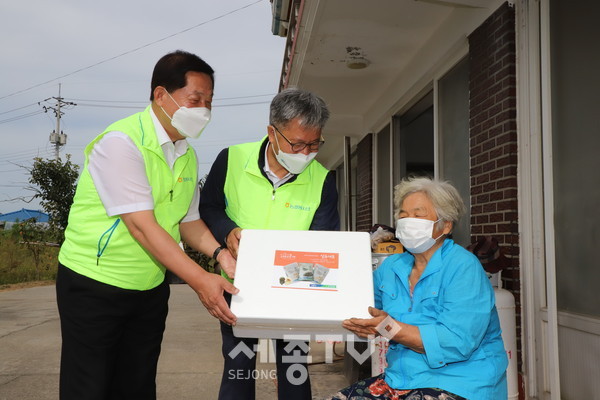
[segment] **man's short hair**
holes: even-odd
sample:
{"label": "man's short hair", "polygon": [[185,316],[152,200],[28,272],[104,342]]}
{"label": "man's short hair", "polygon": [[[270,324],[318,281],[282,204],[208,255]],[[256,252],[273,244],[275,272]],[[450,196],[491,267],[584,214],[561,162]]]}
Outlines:
{"label": "man's short hair", "polygon": [[214,69],[199,57],[194,54],[181,50],[177,50],[163,56],[157,63],[154,68],[151,81],[151,91],[150,100],[154,101],[154,89],[159,86],[164,86],[169,93],[186,86],[186,76],[187,72],[197,72],[206,74],[210,77],[214,88]]}
{"label": "man's short hair", "polygon": [[327,121],[330,114],[326,104],[322,98],[311,92],[305,90],[294,88],[287,88],[276,95],[271,102],[270,111],[270,124],[282,128],[286,126],[293,119],[298,118],[300,126],[322,129]]}

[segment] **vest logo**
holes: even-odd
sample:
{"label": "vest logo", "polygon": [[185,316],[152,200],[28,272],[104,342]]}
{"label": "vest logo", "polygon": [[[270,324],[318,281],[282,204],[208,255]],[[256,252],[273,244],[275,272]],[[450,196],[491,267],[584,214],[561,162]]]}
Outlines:
{"label": "vest logo", "polygon": [[179,177],[178,180],[178,182],[192,182],[193,180],[193,178],[189,177]]}
{"label": "vest logo", "polygon": [[303,211],[310,211],[311,208],[309,206],[305,206],[299,205],[291,204],[288,202],[286,202],[285,205],[286,208],[298,210]]}

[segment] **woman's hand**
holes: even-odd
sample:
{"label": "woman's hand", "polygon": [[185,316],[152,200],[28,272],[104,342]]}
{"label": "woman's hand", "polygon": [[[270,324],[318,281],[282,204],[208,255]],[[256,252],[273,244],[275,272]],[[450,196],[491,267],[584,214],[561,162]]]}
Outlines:
{"label": "woman's hand", "polygon": [[396,332],[401,329],[399,324],[389,316],[389,314],[382,310],[377,309],[373,307],[369,307],[368,312],[374,318],[368,319],[351,318],[343,321],[342,326],[360,337],[364,338],[380,336],[388,337],[388,339],[392,339]]}

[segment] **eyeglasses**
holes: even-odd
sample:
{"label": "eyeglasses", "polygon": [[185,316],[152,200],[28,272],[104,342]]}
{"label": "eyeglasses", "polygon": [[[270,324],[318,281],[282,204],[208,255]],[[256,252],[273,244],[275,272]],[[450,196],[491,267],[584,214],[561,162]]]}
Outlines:
{"label": "eyeglasses", "polygon": [[293,152],[296,153],[303,151],[307,146],[311,152],[317,152],[326,141],[322,138],[316,141],[309,143],[300,142],[296,143],[293,143],[283,135],[279,129],[274,125],[272,125],[275,130],[289,143]]}

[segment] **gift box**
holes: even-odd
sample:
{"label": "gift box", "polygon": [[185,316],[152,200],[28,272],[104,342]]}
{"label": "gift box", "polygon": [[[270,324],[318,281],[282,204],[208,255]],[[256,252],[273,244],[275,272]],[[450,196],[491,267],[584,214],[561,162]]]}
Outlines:
{"label": "gift box", "polygon": [[374,305],[370,238],[367,232],[292,231],[255,230],[244,229],[241,236],[234,285],[241,290],[232,297],[231,310],[237,317],[237,322],[233,329],[234,335],[241,337],[268,338],[288,338],[300,335],[303,340],[359,340],[340,325],[343,320],[349,318],[370,318],[368,307]]}

